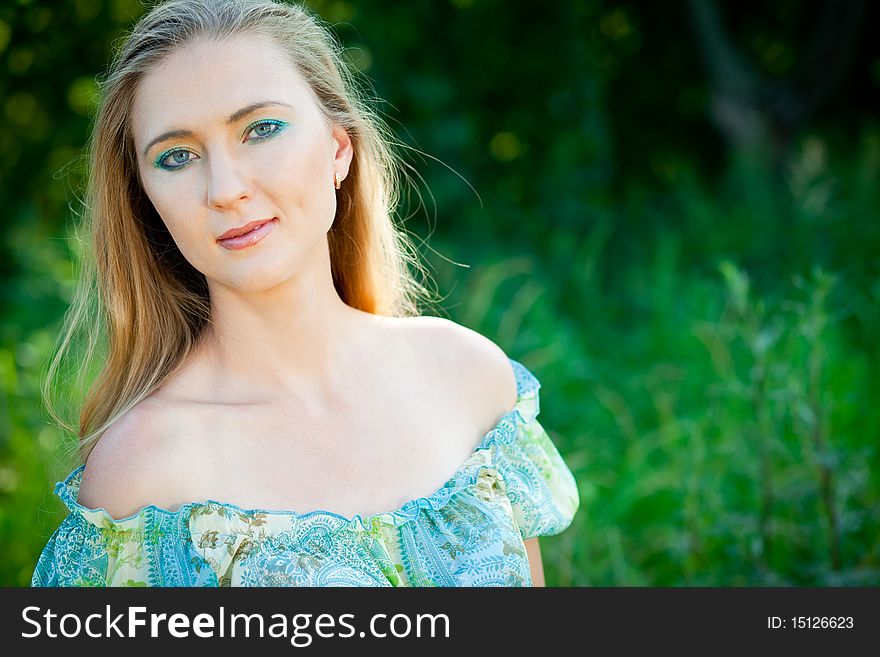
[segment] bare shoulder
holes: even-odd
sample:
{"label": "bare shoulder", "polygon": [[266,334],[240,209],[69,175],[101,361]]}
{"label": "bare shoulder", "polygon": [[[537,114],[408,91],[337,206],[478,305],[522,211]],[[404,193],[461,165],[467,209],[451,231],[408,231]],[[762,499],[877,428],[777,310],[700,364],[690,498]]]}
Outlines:
{"label": "bare shoulder", "polygon": [[175,423],[167,407],[147,398],[120,417],[104,432],[88,456],[78,495],[78,502],[89,508],[104,508],[113,518],[120,519],[135,514],[145,506],[152,504],[173,510],[179,503],[180,484],[187,479],[186,456],[179,433],[173,430]]}
{"label": "bare shoulder", "polygon": [[474,408],[484,409],[494,419],[490,424],[490,428],[503,415],[513,408],[517,399],[517,388],[515,374],[506,353],[490,339],[471,329],[441,317],[423,316],[412,319],[417,341],[429,357],[430,366],[443,381],[454,381],[456,388],[462,391],[473,403]]}

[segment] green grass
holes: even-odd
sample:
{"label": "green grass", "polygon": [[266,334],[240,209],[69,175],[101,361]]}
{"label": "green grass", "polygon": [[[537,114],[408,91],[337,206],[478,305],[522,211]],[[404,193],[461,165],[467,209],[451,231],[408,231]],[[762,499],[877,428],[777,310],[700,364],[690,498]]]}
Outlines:
{"label": "green grass", "polygon": [[[880,583],[876,436],[879,416],[870,414],[869,360],[845,342],[839,322],[829,310],[829,299],[843,284],[820,270],[792,281],[785,298],[763,299],[752,289],[747,274],[730,261],[721,261],[716,276],[678,276],[668,239],[659,245],[656,260],[630,281],[639,288],[645,279],[657,282],[652,292],[633,291],[644,303],[634,317],[603,298],[587,299],[574,317],[563,310],[567,303],[558,293],[570,286],[553,278],[552,264],[521,256],[486,258],[491,264],[475,268],[461,297],[472,301],[460,310],[461,321],[490,336],[537,375],[542,383],[542,422],[559,447],[580,483],[581,509],[572,527],[560,536],[543,540],[549,581],[561,585],[804,585]],[[601,227],[571,254],[574,288],[598,295],[594,281],[596,251],[590,245],[603,239]]]}

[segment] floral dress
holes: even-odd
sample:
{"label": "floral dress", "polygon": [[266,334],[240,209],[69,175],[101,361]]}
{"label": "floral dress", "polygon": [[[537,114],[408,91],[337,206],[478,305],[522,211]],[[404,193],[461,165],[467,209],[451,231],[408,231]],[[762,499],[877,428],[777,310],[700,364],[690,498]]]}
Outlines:
{"label": "floral dress", "polygon": [[536,417],[539,411],[539,382],[522,364],[510,359],[517,380],[517,400],[513,409],[503,416],[444,485],[430,495],[408,501],[396,510],[352,519],[323,509],[302,514],[291,511],[248,509],[217,501],[189,502],[172,511],[151,505],[124,519],[114,519],[103,509],[90,509],[76,502],[84,466],[77,467],[63,482],[56,483],[55,492],[70,511],[42,551],[32,577],[32,586],[526,586],[532,585],[524,539],[558,534],[570,525],[580,503],[574,477]]}

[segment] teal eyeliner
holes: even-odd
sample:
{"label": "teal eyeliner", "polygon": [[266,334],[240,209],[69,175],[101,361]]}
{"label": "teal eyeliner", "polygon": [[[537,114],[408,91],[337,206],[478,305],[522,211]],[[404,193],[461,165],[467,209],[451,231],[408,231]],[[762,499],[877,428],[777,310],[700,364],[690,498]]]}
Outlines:
{"label": "teal eyeliner", "polygon": [[[257,127],[263,125],[272,125],[277,127],[273,131],[265,135],[257,136],[248,139],[243,143],[254,142],[260,142],[272,138],[284,130],[289,124],[285,121],[274,119],[261,119],[249,125],[245,130],[245,136]],[[175,147],[165,151],[157,157],[154,163],[154,167],[167,171],[172,171],[180,169],[184,167],[192,161],[192,158],[175,166],[169,166],[162,164],[166,159],[172,155],[179,152],[187,152],[192,153],[191,150],[181,147]]]}

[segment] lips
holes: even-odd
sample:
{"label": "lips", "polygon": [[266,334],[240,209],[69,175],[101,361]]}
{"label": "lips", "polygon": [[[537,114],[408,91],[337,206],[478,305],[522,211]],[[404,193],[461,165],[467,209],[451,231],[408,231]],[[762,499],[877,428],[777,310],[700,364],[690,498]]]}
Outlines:
{"label": "lips", "polygon": [[242,226],[230,229],[218,237],[217,240],[219,241],[243,235],[274,219],[275,218],[269,218],[250,222]]}
{"label": "lips", "polygon": [[[227,231],[227,234],[237,232],[246,231],[242,234],[235,236],[222,239],[217,238],[217,244],[223,248],[232,251],[237,251],[250,248],[259,243],[268,235],[272,232],[279,220],[275,218],[270,219],[272,220],[252,222],[241,227]],[[247,230],[249,227],[255,225],[257,227]]]}

